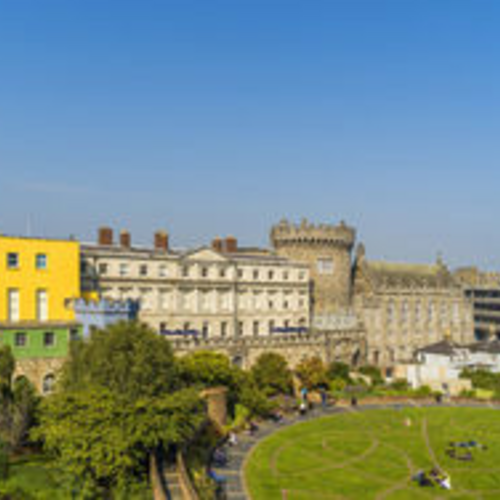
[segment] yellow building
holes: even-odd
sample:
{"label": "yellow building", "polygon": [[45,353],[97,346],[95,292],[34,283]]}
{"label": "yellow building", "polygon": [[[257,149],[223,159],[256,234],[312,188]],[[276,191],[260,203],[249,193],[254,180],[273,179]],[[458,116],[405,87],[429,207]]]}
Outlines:
{"label": "yellow building", "polygon": [[17,361],[17,370],[19,375],[27,375],[42,392],[49,392],[56,377],[55,371],[59,368],[68,352],[70,339],[80,335],[80,327],[75,320],[75,314],[71,302],[80,295],[80,248],[78,242],[70,241],[0,236],[0,344],[10,345]]}

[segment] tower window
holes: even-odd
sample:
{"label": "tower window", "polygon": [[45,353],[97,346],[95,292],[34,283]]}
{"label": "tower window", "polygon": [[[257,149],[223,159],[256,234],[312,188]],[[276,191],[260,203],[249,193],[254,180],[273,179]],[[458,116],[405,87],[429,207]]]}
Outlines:
{"label": "tower window", "polygon": [[333,274],[334,267],[333,260],[331,259],[325,258],[321,258],[317,260],[317,270],[318,274],[329,275]]}

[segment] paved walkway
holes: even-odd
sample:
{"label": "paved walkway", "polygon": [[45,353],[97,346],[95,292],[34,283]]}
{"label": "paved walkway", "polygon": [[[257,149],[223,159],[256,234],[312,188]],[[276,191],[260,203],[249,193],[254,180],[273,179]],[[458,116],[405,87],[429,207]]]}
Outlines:
{"label": "paved walkway", "polygon": [[329,406],[325,408],[318,407],[308,412],[305,416],[295,415],[287,416],[279,423],[267,421],[259,423],[259,430],[252,435],[247,432],[238,434],[238,443],[232,447],[226,444],[222,447],[228,458],[228,464],[223,467],[212,467],[218,474],[226,478],[226,488],[227,500],[251,500],[245,486],[244,473],[245,462],[254,446],[266,437],[280,429],[297,423],[304,422],[325,416],[354,411],[363,411],[388,408],[395,409],[406,407],[488,407],[500,409],[500,404],[482,403],[477,402],[459,403],[454,402],[437,404],[433,403],[425,403],[421,404],[417,401],[403,403],[373,404],[360,405],[356,407],[343,407]]}

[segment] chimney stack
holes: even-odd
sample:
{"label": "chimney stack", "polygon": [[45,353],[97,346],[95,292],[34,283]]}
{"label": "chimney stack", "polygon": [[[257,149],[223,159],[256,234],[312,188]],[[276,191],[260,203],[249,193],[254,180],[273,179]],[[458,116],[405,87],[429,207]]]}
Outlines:
{"label": "chimney stack", "polygon": [[165,231],[157,231],[154,236],[154,246],[156,250],[167,252],[169,248],[169,240],[168,233]]}
{"label": "chimney stack", "polygon": [[126,248],[130,248],[131,246],[131,236],[129,232],[125,230],[122,230],[120,233],[120,243],[121,247]]}
{"label": "chimney stack", "polygon": [[217,237],[212,240],[212,249],[218,252],[222,253],[223,251],[223,241],[221,238]]}
{"label": "chimney stack", "polygon": [[227,236],[225,240],[224,245],[224,251],[227,253],[236,253],[238,248],[237,239],[231,236]]}
{"label": "chimney stack", "polygon": [[113,231],[111,228],[107,227],[100,227],[98,231],[98,244],[102,246],[109,246],[113,245]]}

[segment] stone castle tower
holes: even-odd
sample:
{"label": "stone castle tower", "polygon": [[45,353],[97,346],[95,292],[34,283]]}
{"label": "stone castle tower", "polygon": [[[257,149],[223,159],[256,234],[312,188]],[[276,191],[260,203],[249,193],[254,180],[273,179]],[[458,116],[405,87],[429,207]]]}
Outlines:
{"label": "stone castle tower", "polygon": [[307,263],[310,267],[312,282],[313,312],[315,316],[332,314],[350,307],[351,303],[351,278],[352,260],[351,256],[356,236],[355,230],[341,222],[338,226],[325,224],[313,225],[305,220],[299,225],[292,224],[284,220],[271,229],[271,242],[278,255],[300,262]]}

